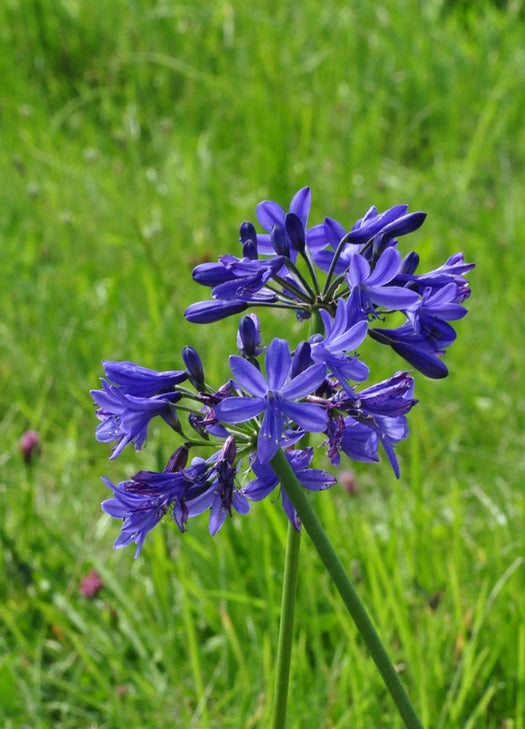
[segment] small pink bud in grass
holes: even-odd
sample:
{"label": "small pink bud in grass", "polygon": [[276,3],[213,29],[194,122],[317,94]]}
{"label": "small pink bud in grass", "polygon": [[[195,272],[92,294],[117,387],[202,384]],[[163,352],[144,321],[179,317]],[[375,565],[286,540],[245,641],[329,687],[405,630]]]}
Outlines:
{"label": "small pink bud in grass", "polygon": [[360,489],[356,478],[354,472],[348,469],[346,469],[339,472],[338,476],[338,480],[344,491],[345,491],[349,494],[354,496],[358,494]]}
{"label": "small pink bud in grass", "polygon": [[92,568],[81,580],[80,591],[83,596],[92,599],[96,597],[104,585],[101,577],[96,569]]}
{"label": "small pink bud in grass", "polygon": [[39,433],[34,430],[27,430],[21,437],[19,441],[20,452],[25,463],[29,464],[33,462],[34,458],[41,454],[41,443]]}

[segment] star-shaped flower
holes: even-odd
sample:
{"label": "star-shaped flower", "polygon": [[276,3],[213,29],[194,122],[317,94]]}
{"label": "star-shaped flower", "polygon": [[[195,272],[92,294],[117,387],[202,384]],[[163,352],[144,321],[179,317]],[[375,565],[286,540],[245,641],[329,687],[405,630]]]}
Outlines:
{"label": "star-shaped flower", "polygon": [[268,381],[254,365],[242,358],[234,355],[230,357],[230,367],[235,380],[241,389],[252,397],[227,397],[215,406],[215,414],[222,422],[235,424],[248,421],[264,413],[260,429],[257,446],[257,455],[261,463],[266,463],[274,456],[282,440],[285,428],[290,422],[309,432],[323,432],[329,420],[326,413],[320,406],[310,403],[297,401],[315,392],[326,377],[326,366],[321,363],[312,365],[295,377],[290,378],[293,362],[288,342],[282,339],[274,339],[268,347],[265,354],[266,369]]}

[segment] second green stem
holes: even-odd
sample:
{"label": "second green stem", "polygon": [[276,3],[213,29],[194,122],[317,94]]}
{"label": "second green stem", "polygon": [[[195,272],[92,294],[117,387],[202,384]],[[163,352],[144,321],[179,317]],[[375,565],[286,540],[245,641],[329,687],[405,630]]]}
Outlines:
{"label": "second green stem", "polygon": [[272,729],[284,729],[286,722],[286,715],[293,640],[293,630],[300,544],[301,533],[289,522],[288,527],[282,596],[276,674]]}

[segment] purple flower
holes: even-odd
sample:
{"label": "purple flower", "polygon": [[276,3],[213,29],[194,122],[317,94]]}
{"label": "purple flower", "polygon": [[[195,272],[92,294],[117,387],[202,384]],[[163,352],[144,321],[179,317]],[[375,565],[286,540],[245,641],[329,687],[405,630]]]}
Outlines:
{"label": "purple flower", "polygon": [[24,432],[20,438],[19,443],[20,452],[25,463],[29,465],[33,463],[34,459],[41,454],[41,439],[37,430],[29,430]]}
{"label": "purple flower", "polygon": [[413,252],[404,259],[401,271],[394,281],[395,284],[407,285],[421,294],[429,287],[433,289],[440,289],[452,283],[456,285],[455,303],[459,304],[470,296],[471,291],[468,280],[463,276],[476,266],[471,263],[465,263],[463,254],[459,252],[449,257],[443,265],[434,270],[424,274],[415,274],[419,261],[419,256]]}
{"label": "purple flower", "polygon": [[325,338],[315,334],[310,340],[311,349],[310,356],[314,362],[325,364],[329,371],[333,373],[345,390],[353,391],[348,380],[359,381],[367,380],[370,368],[354,356],[348,356],[346,352],[355,350],[362,342],[366,335],[368,326],[366,321],[360,321],[352,324],[349,313],[349,308],[341,298],[338,302],[335,318],[331,318],[327,311],[321,310],[320,314],[325,328]]}
{"label": "purple flower", "polygon": [[[408,427],[405,415],[418,402],[413,398],[414,381],[408,372],[399,372],[392,377],[377,384],[351,394],[340,393],[331,399],[335,415],[328,433],[329,455],[334,466],[339,464],[339,449],[354,460],[368,462],[376,461],[379,444],[383,446],[395,474],[399,478],[399,467],[393,447],[408,435]],[[346,417],[339,414],[346,413]]]}
{"label": "purple flower", "polygon": [[274,255],[275,253],[270,234],[274,226],[280,226],[285,233],[291,258],[294,262],[301,247],[301,241],[304,237],[304,232],[306,228],[311,204],[311,194],[309,186],[299,190],[293,197],[290,203],[289,214],[294,217],[289,218],[287,214],[277,202],[267,200],[258,204],[256,210],[257,219],[260,224],[268,233],[257,235],[257,244],[259,252],[266,255]]}
{"label": "purple flower", "polygon": [[[407,438],[409,433],[407,420],[404,416],[390,417],[378,415],[371,419],[369,427],[364,423],[358,422],[358,426],[368,428],[371,436],[367,442],[366,448],[374,447],[376,456],[379,443],[383,446],[391,466],[397,478],[400,478],[400,470],[394,448],[397,443]],[[341,450],[350,457],[355,457],[355,420],[349,417],[344,419],[345,424],[340,443]],[[358,458],[355,460],[366,460]]]}
{"label": "purple flower", "polygon": [[101,422],[96,430],[96,437],[99,442],[110,442],[118,439],[118,444],[114,447],[111,459],[116,458],[128,443],[135,442],[135,450],[141,450],[147,438],[147,430],[150,420],[154,417],[160,415],[171,426],[177,430],[178,424],[176,415],[171,406],[180,399],[181,395],[176,392],[159,395],[149,398],[139,397],[125,394],[121,389],[110,384],[106,380],[101,379],[103,390],[92,390],[91,394],[95,402],[100,408],[95,412]]}
{"label": "purple flower", "polygon": [[445,352],[445,347],[451,343],[451,335],[455,336],[455,332],[447,323],[437,320],[434,324],[432,338],[429,332],[415,331],[410,323],[406,323],[395,329],[374,328],[369,330],[369,335],[375,340],[381,343],[390,345],[394,351],[426,376],[433,379],[442,379],[448,375],[448,369],[440,358]]}
{"label": "purple flower", "polygon": [[235,486],[235,478],[236,474],[235,465],[236,448],[234,438],[229,436],[216,456],[209,459],[209,475],[208,480],[204,487],[190,489],[186,498],[185,505],[189,516],[195,516],[208,509],[210,510],[209,530],[212,536],[216,534],[222,526],[227,516],[232,514],[232,508],[241,514],[249,513],[250,505],[246,498]]}
{"label": "purple flower", "polygon": [[328,447],[327,454],[332,465],[339,466],[341,452],[354,461],[370,463],[379,461],[378,452],[378,434],[367,425],[352,418],[339,415],[331,420],[326,432],[328,437],[325,443]]}
{"label": "purple flower", "polygon": [[376,306],[382,307],[393,310],[405,310],[416,305],[419,299],[418,293],[404,287],[389,285],[400,270],[401,258],[399,251],[391,247],[383,252],[372,271],[368,260],[357,252],[350,256],[346,279],[351,291],[348,306],[361,312],[364,319],[369,316],[377,317]]}
{"label": "purple flower", "polygon": [[[285,455],[298,480],[304,488],[314,491],[326,490],[336,483],[335,477],[328,472],[318,469],[313,469],[309,467],[313,457],[313,447],[301,450],[286,450]],[[279,483],[278,479],[270,464],[256,460],[252,465],[252,469],[256,477],[244,487],[243,492],[248,498],[254,501],[260,501],[270,494]],[[285,490],[281,488],[282,505],[289,519],[298,531],[300,527],[299,518]]]}
{"label": "purple flower", "polygon": [[309,403],[294,402],[314,392],[325,378],[326,370],[325,365],[318,362],[291,379],[292,359],[288,342],[282,339],[274,339],[266,350],[265,359],[268,382],[255,366],[243,358],[236,356],[230,356],[230,368],[239,387],[253,397],[230,397],[223,400],[214,407],[215,415],[225,423],[243,423],[264,413],[257,443],[257,454],[261,463],[266,463],[274,456],[282,440],[286,425],[289,421],[310,432],[322,432],[328,423],[328,416],[319,406]]}
{"label": "purple flower", "polygon": [[212,296],[217,299],[226,300],[244,300],[248,301],[261,290],[272,276],[284,266],[284,256],[275,256],[271,259],[263,260],[255,260],[247,258],[239,259],[229,253],[220,257],[220,261],[232,275],[231,279],[218,284],[212,288]]}
{"label": "purple flower", "polygon": [[408,213],[408,205],[397,205],[379,214],[376,207],[372,206],[363,218],[359,219],[348,233],[343,226],[334,219],[326,218],[323,224],[316,226],[308,231],[308,245],[315,251],[314,258],[316,263],[322,270],[327,271],[332,264],[335,251],[344,237],[346,243],[335,266],[335,273],[343,273],[348,267],[349,258],[356,252],[364,253],[363,245],[373,242],[371,246],[367,248],[367,259],[377,258],[386,248],[391,240],[397,236],[404,235],[413,231],[420,227],[425,220],[426,214],[422,212]]}
{"label": "purple flower", "polygon": [[344,397],[337,402],[338,407],[344,410],[351,411],[354,415],[362,413],[373,416],[382,415],[393,417],[406,414],[418,402],[413,398],[414,390],[414,378],[407,372],[397,372],[395,375],[381,382],[358,391],[354,393],[354,399]]}
{"label": "purple flower", "polygon": [[103,360],[104,371],[109,381],[120,388],[123,393],[137,397],[148,398],[157,394],[168,391],[187,378],[187,371],[181,370],[159,372],[127,361],[113,361]]}
{"label": "purple flower", "polygon": [[81,579],[80,588],[80,593],[85,597],[89,599],[95,599],[104,586],[104,583],[100,574],[95,568],[91,568]]}
{"label": "purple flower", "polygon": [[183,472],[171,473],[166,472],[160,473],[144,471],[138,473],[130,480],[115,485],[108,479],[103,477],[103,481],[113,492],[113,497],[102,502],[102,509],[112,517],[123,520],[121,532],[114,544],[115,549],[122,548],[134,542],[137,546],[135,558],[139,556],[146,534],[164,518],[170,516],[174,518],[180,530],[184,532],[184,524],[186,517],[183,507],[183,498],[189,484]]}
{"label": "purple flower", "polygon": [[406,312],[407,317],[415,331],[430,329],[436,320],[447,321],[457,320],[463,318],[467,313],[467,309],[458,303],[458,288],[455,282],[451,282],[440,288],[427,287],[423,290],[421,300],[418,306]]}

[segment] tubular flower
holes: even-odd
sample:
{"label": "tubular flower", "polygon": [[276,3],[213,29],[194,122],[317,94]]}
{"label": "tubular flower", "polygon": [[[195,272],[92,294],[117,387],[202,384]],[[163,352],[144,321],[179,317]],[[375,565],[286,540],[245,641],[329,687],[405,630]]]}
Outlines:
{"label": "tubular flower", "polygon": [[180,393],[174,392],[147,398],[127,395],[120,389],[110,384],[102,378],[102,390],[92,390],[91,394],[95,402],[100,408],[95,412],[101,422],[96,431],[96,437],[99,442],[109,442],[118,440],[111,457],[115,459],[128,443],[134,442],[137,451],[142,448],[147,438],[147,431],[150,420],[159,415],[175,429],[177,429],[176,416],[171,406],[181,398]]}
{"label": "tubular flower", "polygon": [[186,370],[179,370],[159,372],[127,361],[113,361],[103,360],[103,365],[106,376],[110,382],[119,387],[124,394],[145,398],[172,390],[174,386],[184,381],[188,376]]}
{"label": "tubular flower", "polygon": [[166,517],[173,516],[180,530],[184,531],[184,518],[181,504],[188,485],[184,475],[180,473],[158,473],[143,471],[138,473],[130,480],[114,485],[109,479],[103,478],[104,483],[113,491],[113,497],[102,502],[102,509],[112,517],[123,520],[122,530],[114,545],[117,550],[134,542],[137,546],[135,557],[139,556],[146,534]]}

